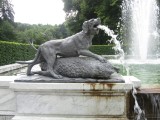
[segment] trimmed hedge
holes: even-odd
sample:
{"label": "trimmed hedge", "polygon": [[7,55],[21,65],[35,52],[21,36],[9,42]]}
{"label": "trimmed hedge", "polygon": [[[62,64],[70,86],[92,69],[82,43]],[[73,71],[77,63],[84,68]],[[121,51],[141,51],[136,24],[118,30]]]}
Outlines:
{"label": "trimmed hedge", "polygon": [[101,55],[115,55],[115,53],[114,48],[113,50],[114,45],[93,45],[88,49],[94,53]]}
{"label": "trimmed hedge", "polygon": [[[33,49],[31,45],[27,44],[18,43],[12,42],[0,41],[0,66],[3,65],[14,63],[16,62],[14,61],[19,61],[19,60],[23,61],[24,59],[24,61],[33,59],[35,55],[36,51]],[[93,45],[88,49],[94,53],[101,55],[115,55],[115,53],[114,48],[113,50],[114,45]]]}
{"label": "trimmed hedge", "polygon": [[29,44],[25,44],[12,42],[0,41],[0,66],[3,65],[14,63],[16,62],[14,61],[23,60],[29,60],[34,58],[36,52]]}

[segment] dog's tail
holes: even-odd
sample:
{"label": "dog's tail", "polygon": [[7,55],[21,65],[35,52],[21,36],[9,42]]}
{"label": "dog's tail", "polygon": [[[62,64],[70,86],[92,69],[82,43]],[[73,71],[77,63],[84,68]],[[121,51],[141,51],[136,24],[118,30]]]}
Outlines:
{"label": "dog's tail", "polygon": [[33,48],[34,49],[37,51],[38,50],[34,45],[33,43],[34,39],[30,39],[29,41],[28,39],[28,42]]}
{"label": "dog's tail", "polygon": [[16,63],[23,64],[31,64],[37,61],[37,60],[40,56],[40,49],[38,49],[34,59],[29,61],[16,61]]}

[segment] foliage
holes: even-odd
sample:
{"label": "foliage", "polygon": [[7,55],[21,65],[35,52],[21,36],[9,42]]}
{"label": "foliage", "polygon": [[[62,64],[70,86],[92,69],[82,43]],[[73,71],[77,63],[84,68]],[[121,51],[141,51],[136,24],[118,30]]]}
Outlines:
{"label": "foliage", "polygon": [[114,48],[113,50],[114,45],[93,45],[90,47],[90,51],[92,51],[94,53],[101,55],[115,55],[115,53]]}
{"label": "foliage", "polygon": [[32,49],[30,45],[26,44],[11,42],[0,41],[0,65],[11,64],[11,63],[15,63],[15,61],[22,60],[28,60],[33,59],[36,51],[33,49]]}
{"label": "foliage", "polygon": [[[112,48],[116,45],[111,44],[109,45],[93,45],[89,48],[91,52],[92,51],[94,53],[101,55],[114,55],[119,54]],[[129,51],[130,46],[128,45],[123,45],[121,46],[124,51],[126,55],[129,55],[130,49]]]}
{"label": "foliage", "polygon": [[0,0],[0,21],[5,20],[14,21],[14,13],[13,6],[10,1],[11,0]]}
{"label": "foliage", "polygon": [[2,20],[4,21],[0,22],[0,39],[6,41],[10,41],[24,43],[28,43],[28,41],[34,41],[35,44],[41,44],[45,42],[46,41],[53,39],[59,39],[64,38],[68,36],[69,36],[69,32],[65,24],[57,25],[51,26],[53,25],[44,25],[40,24],[36,25],[35,24],[33,25],[21,23],[13,23],[15,24],[10,23],[7,19],[6,21]]}
{"label": "foliage", "polygon": [[65,24],[57,25],[54,26],[50,25],[40,25],[42,24],[34,25],[24,24],[20,23],[16,23],[15,27],[17,35],[16,33],[16,39],[18,42],[22,42],[25,43],[29,41],[30,40],[34,41],[35,44],[41,44],[45,42],[46,41],[53,39],[57,39],[64,38],[68,36],[68,32],[66,26],[65,28]]}
{"label": "foliage", "polygon": [[[66,22],[69,29],[71,33],[75,33],[80,31],[83,21],[93,18],[101,17],[102,23],[104,25],[110,26],[108,27],[116,32],[114,33],[118,33],[120,31],[116,29],[119,21],[120,21],[119,19],[121,15],[121,10],[120,6],[122,1],[120,0],[63,0],[64,4],[64,9],[67,15],[67,20]],[[95,37],[94,41],[93,39],[93,44],[106,44],[106,40],[108,36],[101,31],[99,35]],[[101,41],[98,41],[99,40]]]}
{"label": "foliage", "polygon": [[11,41],[12,39],[16,39],[15,38],[14,26],[7,20],[3,21],[1,21],[0,24],[0,39],[2,40]]}

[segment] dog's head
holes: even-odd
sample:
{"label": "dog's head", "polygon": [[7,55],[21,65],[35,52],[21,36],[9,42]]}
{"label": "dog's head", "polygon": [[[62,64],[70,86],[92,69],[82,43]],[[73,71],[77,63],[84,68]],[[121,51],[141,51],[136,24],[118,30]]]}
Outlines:
{"label": "dog's head", "polygon": [[87,21],[84,22],[82,26],[83,32],[86,34],[94,35],[99,33],[99,29],[96,27],[101,24],[101,22],[100,18],[95,18],[97,19],[91,19]]}

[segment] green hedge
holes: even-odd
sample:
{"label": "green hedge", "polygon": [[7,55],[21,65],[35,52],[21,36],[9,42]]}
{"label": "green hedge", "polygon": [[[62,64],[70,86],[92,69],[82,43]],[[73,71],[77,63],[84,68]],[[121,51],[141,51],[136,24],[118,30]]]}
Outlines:
{"label": "green hedge", "polygon": [[114,48],[113,50],[114,45],[93,45],[89,48],[91,52],[92,51],[94,53],[101,55],[115,55],[115,53]]}
{"label": "green hedge", "polygon": [[[30,60],[34,58],[36,52],[32,47],[31,45],[27,44],[18,43],[12,42],[0,41],[0,66],[3,65],[14,63],[16,62],[14,61],[25,60]],[[115,55],[115,53],[114,48],[113,50],[114,45],[93,45],[90,47],[90,51],[92,51],[94,53],[101,55]]]}
{"label": "green hedge", "polygon": [[0,66],[3,65],[14,63],[16,62],[14,61],[23,60],[29,60],[34,58],[35,54],[36,51],[28,44],[17,43],[13,42],[0,41]]}

